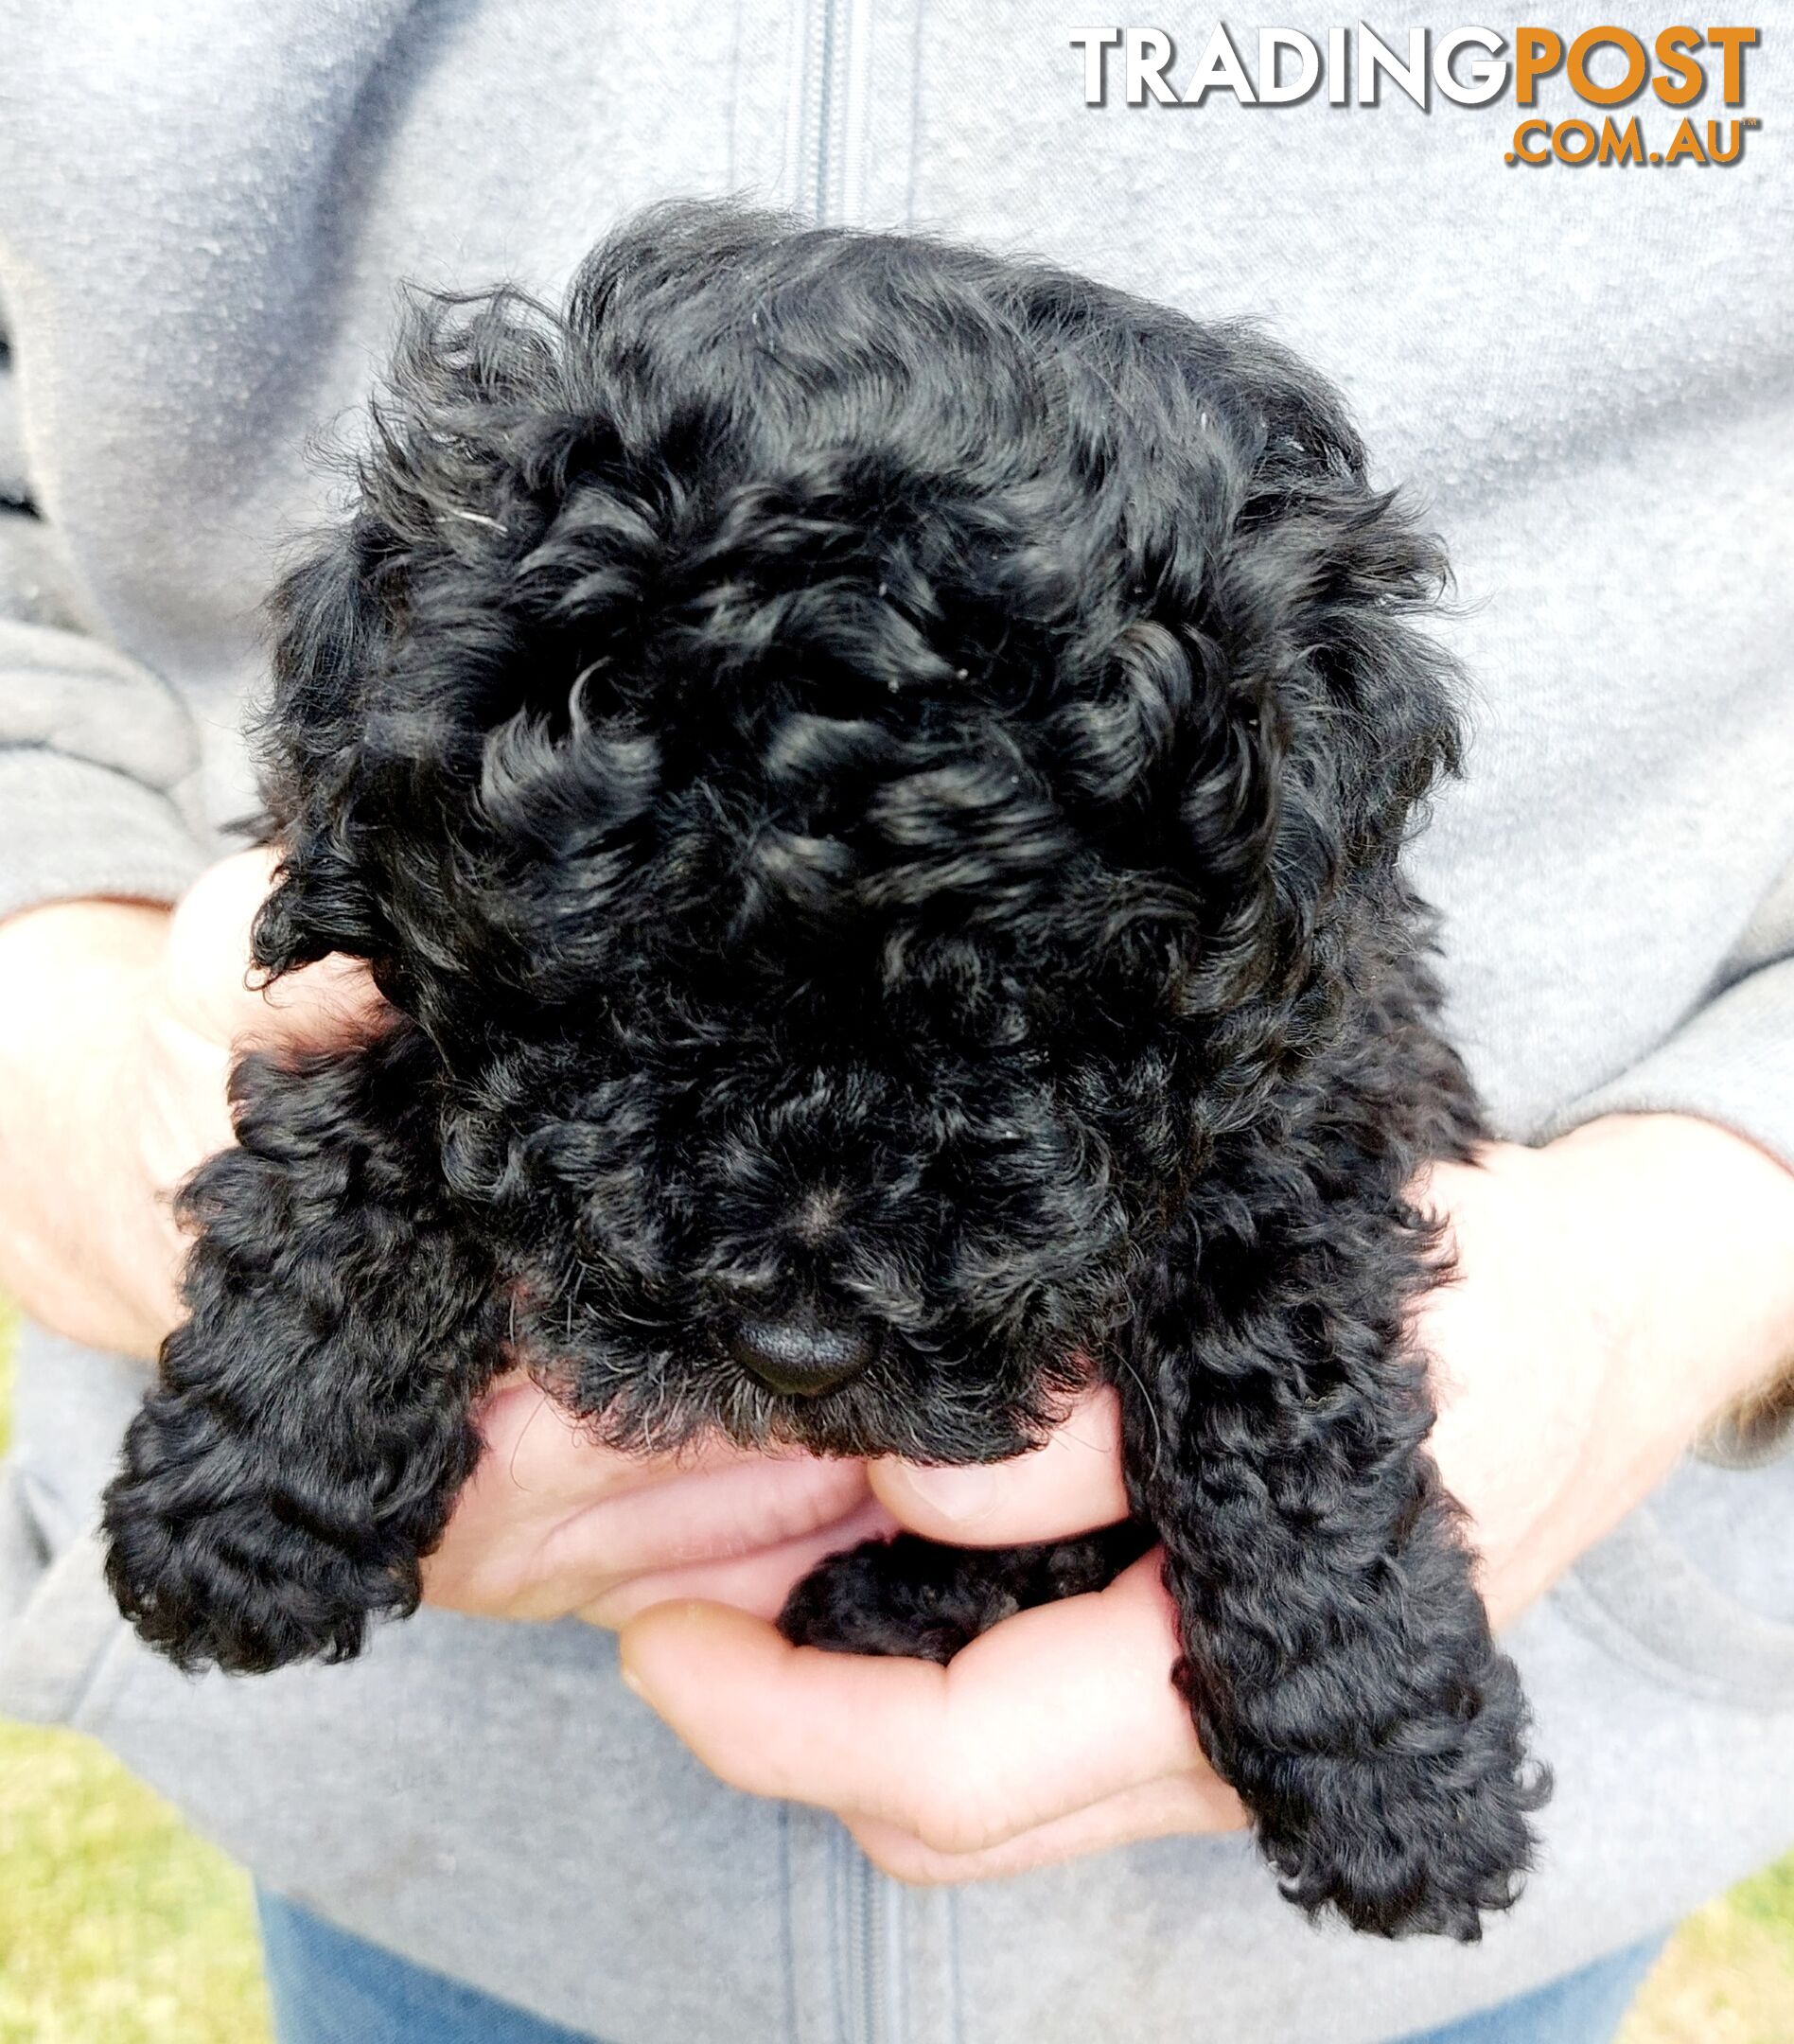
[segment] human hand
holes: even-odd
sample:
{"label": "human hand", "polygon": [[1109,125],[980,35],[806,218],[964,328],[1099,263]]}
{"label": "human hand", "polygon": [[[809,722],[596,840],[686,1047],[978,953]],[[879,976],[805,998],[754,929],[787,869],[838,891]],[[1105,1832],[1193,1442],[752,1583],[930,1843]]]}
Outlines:
{"label": "human hand", "polygon": [[[1203,1758],[1187,1708],[1168,1679],[1176,1651],[1172,1613],[1154,1551],[1100,1593],[1022,1612],[972,1643],[945,1668],[919,1661],[864,1658],[788,1646],[769,1624],[702,1602],[651,1608],[623,1630],[624,1675],[712,1771],[734,1787],[833,1808],[875,1863],[910,1881],[955,1881],[1003,1874],[1165,1833],[1227,1831],[1246,1823],[1243,1807]],[[936,1539],[965,1545],[1022,1543],[1087,1530],[1126,1515],[1116,1399],[1106,1388],[1086,1396],[1041,1450],[997,1468],[930,1469],[888,1461],[870,1465],[872,1489],[898,1523]]]}
{"label": "human hand", "polygon": [[1498,1629],[1512,1620],[1649,1493],[1717,1417],[1794,1364],[1794,1175],[1751,1143],[1702,1119],[1668,1114],[1609,1117],[1585,1125],[1541,1150],[1491,1144],[1477,1167],[1439,1167],[1416,1196],[1449,1218],[1460,1276],[1426,1296],[1417,1330],[1440,1413],[1430,1444],[1448,1487],[1466,1507],[1485,1599]]}
{"label": "human hand", "polygon": [[[1438,1166],[1415,1195],[1448,1220],[1457,1275],[1420,1303],[1416,1328],[1442,1411],[1431,1443],[1447,1485],[1460,1500],[1492,1617],[1507,1623],[1650,1489],[1714,1417],[1794,1355],[1794,1177],[1749,1142],[1691,1118],[1654,1115],[1600,1120],[1539,1151],[1491,1144],[1476,1167]],[[1207,1766],[1168,1675],[1176,1651],[1171,1610],[1150,1555],[1102,1593],[1020,1613],[966,1648],[948,1668],[791,1648],[765,1623],[697,1603],[651,1609],[624,1630],[625,1674],[714,1772],[737,1787],[834,1808],[875,1862],[901,1878],[947,1882],[1006,1873],[1159,1834],[1225,1830],[1245,1822],[1241,1806]],[[956,1544],[1001,1544],[1071,1535],[1125,1512],[1113,1395],[1089,1396],[1042,1451],[998,1469],[926,1470],[891,1462],[871,1465],[872,1491],[904,1526]]]}
{"label": "human hand", "polygon": [[177,1280],[185,1247],[170,1206],[173,1191],[200,1162],[234,1140],[226,1091],[231,1063],[242,1050],[325,1048],[376,1027],[383,1006],[363,966],[333,958],[260,989],[250,986],[250,924],[272,881],[273,854],[252,851],[209,868],[176,907],[112,900],[61,901],[18,913],[0,929],[0,1284],[39,1322],[86,1345],[150,1358],[181,1316]]}
{"label": "human hand", "polygon": [[712,1441],[677,1456],[642,1457],[604,1448],[520,1370],[496,1384],[478,1415],[485,1453],[453,1509],[444,1539],[422,1565],[425,1602],[479,1615],[516,1619],[578,1618],[614,1628],[655,1603],[699,1597],[768,1619],[776,1615],[791,1587],[827,1555],[895,1527],[893,1519],[871,1496],[864,1463],[796,1454],[767,1455]]}

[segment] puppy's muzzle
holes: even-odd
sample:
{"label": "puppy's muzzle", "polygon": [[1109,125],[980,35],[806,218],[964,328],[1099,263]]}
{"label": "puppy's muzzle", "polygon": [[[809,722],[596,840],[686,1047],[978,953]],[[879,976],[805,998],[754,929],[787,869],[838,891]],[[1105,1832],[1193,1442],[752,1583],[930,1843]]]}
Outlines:
{"label": "puppy's muzzle", "polygon": [[828,1325],[806,1319],[741,1319],[730,1341],[730,1351],[740,1366],[775,1393],[810,1399],[835,1390],[861,1371],[871,1359],[872,1344],[867,1335],[848,1326]]}

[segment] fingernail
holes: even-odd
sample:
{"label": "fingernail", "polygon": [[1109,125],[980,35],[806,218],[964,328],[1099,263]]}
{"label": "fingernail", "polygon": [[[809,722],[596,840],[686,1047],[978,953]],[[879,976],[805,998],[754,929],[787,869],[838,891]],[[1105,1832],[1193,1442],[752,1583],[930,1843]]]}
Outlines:
{"label": "fingernail", "polygon": [[624,1685],[630,1692],[652,1707],[653,1700],[645,1685],[627,1660],[624,1658],[620,1663],[621,1678]]}
{"label": "fingernail", "polygon": [[906,1465],[905,1477],[913,1494],[932,1511],[955,1524],[969,1525],[989,1517],[995,1509],[1001,1493],[996,1471],[982,1465],[947,1466],[930,1465]]}

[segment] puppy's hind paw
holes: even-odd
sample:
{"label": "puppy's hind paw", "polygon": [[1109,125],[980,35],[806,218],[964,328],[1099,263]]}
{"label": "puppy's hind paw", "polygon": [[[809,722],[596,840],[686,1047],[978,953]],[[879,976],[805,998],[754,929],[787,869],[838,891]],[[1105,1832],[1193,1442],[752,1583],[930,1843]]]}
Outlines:
{"label": "puppy's hind paw", "polygon": [[1020,1610],[1103,1588],[1150,1545],[1152,1535],[1143,1526],[1130,1523],[1074,1540],[1002,1549],[965,1549],[944,1546],[910,1534],[871,1541],[828,1559],[794,1588],[780,1617],[780,1628],[793,1643],[840,1652],[929,1660],[943,1665],[974,1639]]}

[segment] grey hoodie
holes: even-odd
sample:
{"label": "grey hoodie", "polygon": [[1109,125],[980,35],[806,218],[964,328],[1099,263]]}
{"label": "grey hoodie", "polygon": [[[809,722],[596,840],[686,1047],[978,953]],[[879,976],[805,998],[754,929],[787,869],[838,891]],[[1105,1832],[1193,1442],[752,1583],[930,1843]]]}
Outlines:
{"label": "grey hoodie", "polygon": [[[93,890],[172,895],[249,802],[239,718],[261,672],[255,614],[283,544],[325,508],[308,437],[354,420],[391,328],[396,278],[466,288],[507,276],[551,295],[607,223],[659,195],[732,191],[868,225],[918,224],[1059,260],[1203,315],[1256,315],[1343,385],[1386,473],[1427,496],[1460,575],[1451,633],[1477,686],[1471,765],[1414,852],[1415,875],[1445,911],[1452,1025],[1504,1134],[1538,1140],[1611,1108],[1680,1108],[1739,1128],[1794,1165],[1794,99],[1785,34],[1768,21],[1730,105],[1717,51],[1703,98],[1676,108],[1650,89],[1612,112],[1664,155],[1684,114],[1735,163],[1510,163],[1522,117],[1603,119],[1553,73],[1532,107],[1461,104],[1434,79],[1424,111],[1386,74],[1372,104],[1332,104],[1338,71],[1299,103],[1245,106],[1224,84],[1192,104],[1213,22],[1183,20],[1162,64],[1157,44],[1111,47],[1099,105],[1065,15],[1028,0],[673,0],[651,9],[555,0],[0,1],[0,907]],[[1688,1464],[1512,1633],[1559,1785],[1532,1891],[1478,1949],[1378,1943],[1304,1927],[1240,1841],[1168,1841],[960,1893],[904,1891],[873,1873],[831,1819],[720,1788],[620,1685],[607,1634],[421,1615],[352,1667],[189,1683],[143,1652],[110,1612],[86,1527],[141,1372],[27,1333],[0,1537],[0,1708],[94,1730],[261,1876],[352,1929],[615,2044],[1117,2039],[1363,2044],[1501,1999],[1666,1922],[1794,1837],[1794,1470]],[[1326,45],[1344,11],[1282,0],[1274,19]],[[1404,63],[1411,24],[1449,31],[1464,17],[1426,6],[1381,33]],[[1262,84],[1257,19],[1231,18],[1232,50]],[[1599,16],[1656,36],[1668,16],[1608,0]],[[1624,68],[1612,48],[1587,60],[1597,85]]]}

